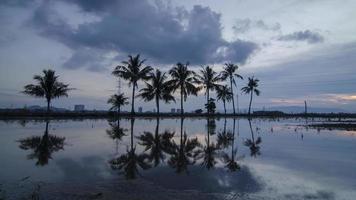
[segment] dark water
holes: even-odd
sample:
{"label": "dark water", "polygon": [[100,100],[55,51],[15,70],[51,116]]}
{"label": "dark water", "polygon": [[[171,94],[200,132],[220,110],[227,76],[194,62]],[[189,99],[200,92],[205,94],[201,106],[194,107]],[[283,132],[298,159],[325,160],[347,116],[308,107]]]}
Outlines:
{"label": "dark water", "polygon": [[118,121],[99,120],[67,121],[0,121],[0,199],[28,199],[32,197],[40,197],[40,199],[356,199],[356,133],[351,131],[306,129],[304,120],[280,119],[281,120],[255,119],[249,121],[245,119],[189,119],[144,119],[122,119]]}

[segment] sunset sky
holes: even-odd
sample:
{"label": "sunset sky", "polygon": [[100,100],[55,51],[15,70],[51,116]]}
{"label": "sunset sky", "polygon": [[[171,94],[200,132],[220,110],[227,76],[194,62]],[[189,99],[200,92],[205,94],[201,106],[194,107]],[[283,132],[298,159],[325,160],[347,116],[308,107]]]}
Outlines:
{"label": "sunset sky", "polygon": [[[88,1],[84,0],[42,0],[1,0],[0,8],[0,108],[11,107],[22,107],[26,105],[45,105],[45,100],[25,96],[20,92],[25,84],[31,83],[34,74],[40,74],[43,69],[52,68],[60,75],[60,80],[69,84],[74,90],[69,93],[69,97],[53,101],[53,106],[73,109],[73,104],[85,104],[88,109],[105,109],[109,107],[106,103],[109,96],[117,91],[118,79],[111,75],[113,68],[122,61],[127,59],[128,54],[140,54],[147,59],[146,64],[167,72],[175,63],[189,61],[192,70],[199,70],[202,65],[211,65],[218,71],[222,69],[222,64],[229,61],[239,64],[240,74],[245,77],[254,76],[260,79],[261,96],[254,99],[254,108],[282,106],[303,106],[306,99],[312,107],[337,108],[352,112],[356,112],[356,0],[272,0],[268,1],[246,0],[175,0],[171,1],[125,0]],[[187,111],[203,107],[205,99],[203,93],[198,97],[189,97],[185,105]],[[240,99],[240,108],[247,108],[249,99],[239,91]],[[143,105],[144,110],[155,108],[153,102],[147,104],[138,99],[136,108]],[[122,89],[128,97],[132,94],[127,82],[122,80]],[[179,105],[162,105],[162,110],[166,111]],[[239,88],[246,84],[246,80],[238,80]]]}

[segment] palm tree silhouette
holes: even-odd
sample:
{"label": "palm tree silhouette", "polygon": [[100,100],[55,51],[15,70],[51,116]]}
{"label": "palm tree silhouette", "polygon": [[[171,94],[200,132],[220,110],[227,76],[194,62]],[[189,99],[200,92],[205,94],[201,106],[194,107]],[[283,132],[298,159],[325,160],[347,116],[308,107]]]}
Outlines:
{"label": "palm tree silhouette", "polygon": [[170,77],[171,75],[171,80],[167,81],[169,86],[172,90],[174,93],[177,89],[178,90],[180,91],[181,101],[181,114],[183,115],[184,112],[183,107],[183,100],[186,101],[188,95],[195,95],[196,97],[198,90],[199,92],[199,88],[194,85],[194,78],[195,74],[193,71],[189,70],[188,71],[188,67],[189,63],[184,64],[180,63],[177,63],[175,67],[174,67],[169,71]]}
{"label": "palm tree silhouette", "polygon": [[173,145],[171,149],[170,147],[168,152],[171,156],[169,160],[168,161],[168,165],[175,169],[177,173],[187,172],[188,170],[188,165],[193,165],[196,161],[196,159],[200,151],[196,148],[200,146],[200,144],[197,138],[192,139],[188,139],[187,135],[184,131],[184,135],[183,132],[183,124],[184,118],[181,118],[180,133],[180,145],[176,144],[173,140]]}
{"label": "palm tree silhouette", "polygon": [[241,90],[246,94],[250,94],[250,100],[248,113],[250,116],[251,112],[251,107],[253,95],[254,92],[258,97],[260,94],[260,90],[257,89],[259,80],[254,78],[253,76],[248,78],[248,82],[247,86],[243,87]]}
{"label": "palm tree silhouette", "polygon": [[140,60],[140,56],[139,54],[134,57],[130,55],[129,56],[128,55],[129,59],[128,61],[123,61],[122,64],[124,65],[118,65],[114,70],[112,73],[114,75],[122,78],[129,81],[129,86],[132,86],[132,93],[131,110],[131,114],[135,114],[134,104],[135,96],[135,90],[138,86],[138,84],[137,84],[139,80],[148,80],[149,78],[149,74],[153,69],[149,66],[145,66],[143,65],[145,61],[146,60]]}
{"label": "palm tree silhouette", "polygon": [[117,119],[117,123],[111,122],[109,122],[110,129],[107,129],[106,132],[109,137],[114,140],[115,140],[116,146],[116,153],[118,153],[118,142],[121,141],[123,136],[126,136],[125,132],[129,131],[128,130],[121,127],[120,124],[120,119]]}
{"label": "palm tree silhouette", "polygon": [[23,139],[18,140],[19,144],[20,143],[19,147],[24,150],[32,150],[33,152],[26,157],[29,159],[37,159],[36,165],[43,166],[48,164],[49,159],[52,159],[52,155],[53,153],[64,149],[64,145],[65,137],[60,137],[53,135],[49,134],[48,128],[49,126],[49,122],[47,119],[46,123],[46,127],[43,136],[33,136]]}
{"label": "palm tree silhouette", "polygon": [[248,119],[249,124],[250,128],[251,135],[251,139],[247,139],[244,143],[244,145],[250,148],[250,154],[252,157],[256,157],[256,156],[261,154],[260,151],[260,146],[259,146],[262,142],[262,141],[261,137],[258,137],[256,141],[255,139],[251,123],[251,119]]}
{"label": "palm tree silhouette", "polygon": [[151,83],[146,83],[146,87],[140,90],[141,93],[138,95],[140,96],[146,101],[150,101],[154,99],[155,99],[157,111],[157,114],[159,114],[159,100],[163,100],[167,103],[171,102],[169,101],[174,101],[175,103],[175,99],[171,93],[172,91],[168,84],[167,80],[167,76],[159,70],[158,69],[154,72],[156,73],[151,73],[150,76]]}
{"label": "palm tree silhouette", "polygon": [[137,138],[141,141],[140,142],[139,144],[144,146],[145,148],[145,152],[149,150],[150,150],[149,154],[148,155],[150,161],[153,162],[154,166],[158,166],[165,158],[165,153],[169,152],[169,149],[171,149],[173,145],[171,141],[175,133],[171,133],[167,131],[166,130],[163,134],[159,134],[159,119],[157,116],[156,122],[157,120],[155,132],[153,135],[151,132],[143,132],[145,133]]}
{"label": "palm tree silhouette", "polygon": [[229,171],[234,172],[240,170],[240,166],[237,162],[236,160],[238,159],[236,158],[237,152],[237,148],[234,147],[235,143],[235,128],[236,120],[234,117],[233,122],[232,140],[231,143],[231,156],[230,156],[226,153],[224,153],[222,157],[223,157],[223,162],[226,164],[225,167],[228,168]]}
{"label": "palm tree silhouette", "polygon": [[223,101],[224,111],[225,115],[226,113],[226,102],[231,102],[229,101],[233,100],[233,93],[232,93],[230,88],[226,85],[219,87],[217,87],[217,100],[219,100]]}
{"label": "palm tree silhouette", "polygon": [[50,104],[52,99],[61,97],[63,96],[68,97],[68,91],[73,89],[67,87],[70,85],[57,81],[59,76],[55,76],[55,72],[56,71],[48,69],[50,70],[43,70],[43,76],[39,75],[36,75],[32,78],[38,83],[36,84],[29,84],[25,86],[24,87],[24,91],[21,92],[23,93],[31,96],[38,97],[43,97],[46,99],[47,103],[47,113],[51,112],[50,111]]}
{"label": "palm tree silhouette", "polygon": [[[243,79],[243,77],[237,73],[236,72],[238,69],[238,65],[236,65],[232,63],[225,63],[225,65],[224,70],[219,74],[221,74],[221,78],[224,80],[228,78],[229,78],[230,82],[230,88],[232,95],[233,111],[234,115],[236,114],[235,109],[234,97],[233,90],[233,83],[237,89],[237,84],[235,78],[239,79]],[[238,103],[238,93],[237,95],[237,105]]]}
{"label": "palm tree silhouette", "polygon": [[[216,89],[220,86],[217,82],[218,82],[221,80],[219,76],[210,66],[206,66],[206,67],[201,69],[200,71],[201,75],[198,74],[196,77],[196,82],[203,85],[201,86],[204,88],[206,92],[205,92],[207,99],[207,104],[209,103],[209,99],[210,99],[209,93],[210,91],[214,91]],[[209,115],[209,110],[208,113]]]}
{"label": "palm tree silhouette", "polygon": [[213,168],[214,168],[215,164],[217,163],[216,158],[218,155],[218,150],[220,150],[220,147],[214,143],[210,143],[210,135],[214,135],[215,133],[215,127],[216,129],[215,120],[213,119],[209,119],[208,117],[207,122],[207,137],[205,140],[206,144],[207,145],[203,147],[203,151],[201,152],[201,156],[203,159],[201,165],[209,170]]}
{"label": "palm tree silhouette", "polygon": [[108,110],[116,110],[118,115],[119,113],[120,115],[121,110],[121,106],[127,105],[129,102],[128,103],[128,98],[123,95],[125,94],[121,93],[117,95],[117,94],[112,95],[108,100],[107,103],[112,105],[112,107]]}
{"label": "palm tree silhouette", "polygon": [[109,161],[110,164],[112,169],[122,170],[123,169],[124,176],[128,179],[135,179],[139,173],[139,167],[144,170],[148,169],[151,167],[148,160],[148,155],[146,154],[137,154],[136,151],[136,146],[134,146],[133,138],[133,130],[135,118],[131,118],[131,125],[130,129],[131,133],[131,143],[130,148],[128,148],[126,153],[120,156]]}
{"label": "palm tree silhouette", "polygon": [[231,144],[233,140],[233,133],[230,131],[226,130],[226,125],[227,121],[225,117],[224,122],[224,127],[222,132],[218,133],[217,138],[217,143],[218,147],[222,148],[226,148],[231,145]]}

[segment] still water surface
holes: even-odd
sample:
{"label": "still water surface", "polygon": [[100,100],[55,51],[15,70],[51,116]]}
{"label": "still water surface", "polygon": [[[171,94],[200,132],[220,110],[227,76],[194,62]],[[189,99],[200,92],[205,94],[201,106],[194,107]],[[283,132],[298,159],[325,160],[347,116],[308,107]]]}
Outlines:
{"label": "still water surface", "polygon": [[303,119],[281,119],[277,120],[263,119],[240,119],[172,118],[166,119],[145,118],[108,120],[57,121],[0,121],[0,199],[25,199],[35,195],[43,199],[351,199],[356,199],[356,135],[353,131],[308,129],[304,126],[307,122]]}

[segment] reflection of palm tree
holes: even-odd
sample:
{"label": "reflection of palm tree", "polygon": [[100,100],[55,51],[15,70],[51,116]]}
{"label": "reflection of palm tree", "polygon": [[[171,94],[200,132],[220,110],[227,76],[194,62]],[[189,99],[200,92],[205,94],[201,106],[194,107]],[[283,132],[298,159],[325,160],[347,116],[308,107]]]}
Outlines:
{"label": "reflection of palm tree", "polygon": [[52,157],[52,153],[62,150],[63,150],[65,137],[59,137],[54,135],[50,135],[48,129],[49,125],[49,121],[46,121],[46,128],[43,136],[42,137],[38,136],[34,136],[19,140],[18,142],[20,143],[19,147],[24,150],[33,150],[33,153],[32,153],[28,155],[28,159],[37,159],[36,165],[44,166],[44,165],[48,164],[49,159],[53,158]]}
{"label": "reflection of palm tree", "polygon": [[206,145],[203,149],[202,153],[203,161],[201,164],[203,166],[207,168],[208,170],[214,167],[216,163],[217,163],[216,158],[218,155],[218,150],[220,150],[220,147],[214,143],[210,143],[210,135],[216,134],[215,133],[215,120],[213,119],[209,119],[208,117],[207,126],[207,132]]}
{"label": "reflection of palm tree", "polygon": [[46,98],[47,104],[47,113],[51,112],[50,111],[50,104],[52,100],[52,99],[57,98],[64,96],[68,97],[68,91],[72,89],[68,88],[69,85],[63,83],[58,81],[58,76],[55,75],[55,71],[51,70],[43,70],[43,72],[44,76],[36,75],[32,78],[37,82],[37,85],[31,84],[25,86],[24,89],[23,93],[29,95],[36,97],[42,97]]}
{"label": "reflection of palm tree", "polygon": [[183,101],[187,100],[188,95],[194,95],[196,96],[199,89],[193,84],[194,82],[194,77],[195,73],[193,71],[189,70],[188,69],[188,63],[184,64],[180,63],[176,63],[178,64],[170,70],[169,73],[171,77],[171,80],[167,81],[170,87],[173,91],[174,93],[177,89],[178,90],[180,91],[181,103],[181,114],[183,115],[184,111],[183,106]]}
{"label": "reflection of palm tree", "polygon": [[256,156],[261,154],[260,152],[260,148],[259,146],[261,143],[262,142],[261,137],[258,137],[257,140],[255,140],[253,131],[251,123],[251,119],[248,119],[251,133],[251,137],[252,137],[251,139],[247,139],[244,143],[244,145],[250,148],[250,155],[254,157],[256,157]]}
{"label": "reflection of palm tree", "polygon": [[145,101],[150,101],[154,99],[156,104],[157,112],[158,115],[159,113],[159,101],[163,99],[165,103],[169,103],[170,101],[174,101],[175,103],[175,99],[173,95],[171,94],[172,90],[169,86],[167,81],[167,77],[166,74],[157,69],[155,73],[150,73],[150,77],[151,83],[146,82],[146,87],[140,90],[141,93],[138,95],[141,96],[144,100]]}
{"label": "reflection of palm tree", "polygon": [[[220,85],[216,82],[218,82],[221,80],[219,76],[210,66],[206,66],[206,67],[200,70],[201,75],[198,74],[196,79],[197,83],[202,84],[203,88],[205,88],[206,92],[207,101],[207,105],[209,103],[210,95],[209,96],[210,92],[216,90]],[[208,109],[208,113],[210,113],[209,111]]]}
{"label": "reflection of palm tree", "polygon": [[250,98],[248,114],[250,115],[251,111],[251,106],[253,97],[253,93],[255,93],[258,97],[260,94],[260,90],[257,89],[259,80],[254,78],[255,77],[247,78],[249,79],[248,82],[247,86],[243,87],[241,90],[246,94],[250,94]]}
{"label": "reflection of palm tree", "polygon": [[124,170],[124,174],[127,179],[135,179],[138,173],[138,169],[139,167],[145,170],[150,168],[150,166],[148,163],[148,156],[145,154],[136,154],[136,147],[134,147],[133,142],[133,136],[134,118],[132,118],[131,121],[131,129],[130,127],[131,133],[131,143],[130,148],[127,149],[127,153],[122,155],[109,161],[112,168],[113,169]]}
{"label": "reflection of palm tree", "polygon": [[145,146],[145,151],[151,150],[150,151],[148,155],[150,162],[154,162],[154,166],[157,166],[162,160],[163,162],[165,157],[164,154],[165,152],[169,152],[169,149],[172,148],[172,144],[171,139],[173,138],[174,134],[167,131],[166,130],[163,134],[159,134],[159,118],[157,118],[157,122],[154,136],[151,132],[143,132],[145,133],[137,138],[142,142],[140,144],[144,146]]}
{"label": "reflection of palm tree", "polygon": [[126,133],[127,129],[121,128],[120,123],[120,119],[117,119],[117,123],[116,124],[113,122],[109,122],[110,128],[111,129],[106,130],[107,135],[112,139],[115,140],[116,144],[116,154],[118,151],[118,142],[121,141],[123,136],[126,136],[125,131]]}
{"label": "reflection of palm tree", "polygon": [[129,81],[129,86],[132,86],[132,91],[131,110],[131,114],[135,114],[134,104],[135,94],[135,90],[138,86],[138,84],[137,84],[139,80],[148,80],[149,78],[149,74],[152,70],[153,69],[149,66],[143,66],[145,60],[140,60],[140,56],[138,53],[138,55],[134,57],[130,55],[129,56],[129,60],[127,61],[123,61],[122,64],[124,65],[120,65],[116,67],[112,73],[114,75],[122,78]]}
{"label": "reflection of palm tree", "polygon": [[231,156],[230,156],[226,153],[223,154],[223,161],[226,165],[224,166],[227,168],[232,172],[240,170],[240,166],[237,162],[235,156],[236,158],[237,152],[237,148],[234,148],[235,140],[235,119],[233,119],[233,132],[231,146]]}
{"label": "reflection of palm tree", "polygon": [[197,138],[192,139],[188,139],[188,138],[185,132],[183,135],[183,124],[184,118],[181,118],[180,137],[180,145],[177,145],[173,140],[173,144],[171,149],[170,147],[169,153],[171,154],[170,160],[169,158],[168,163],[172,168],[175,168],[177,173],[180,173],[187,170],[188,165],[190,165],[194,164],[197,156],[199,152],[196,148],[200,145]]}
{"label": "reflection of palm tree", "polygon": [[232,131],[227,131],[226,128],[226,124],[227,122],[225,117],[224,123],[224,127],[223,131],[218,134],[217,137],[217,145],[222,148],[226,148],[231,145],[232,142],[234,138],[233,137],[233,133],[230,132]]}

